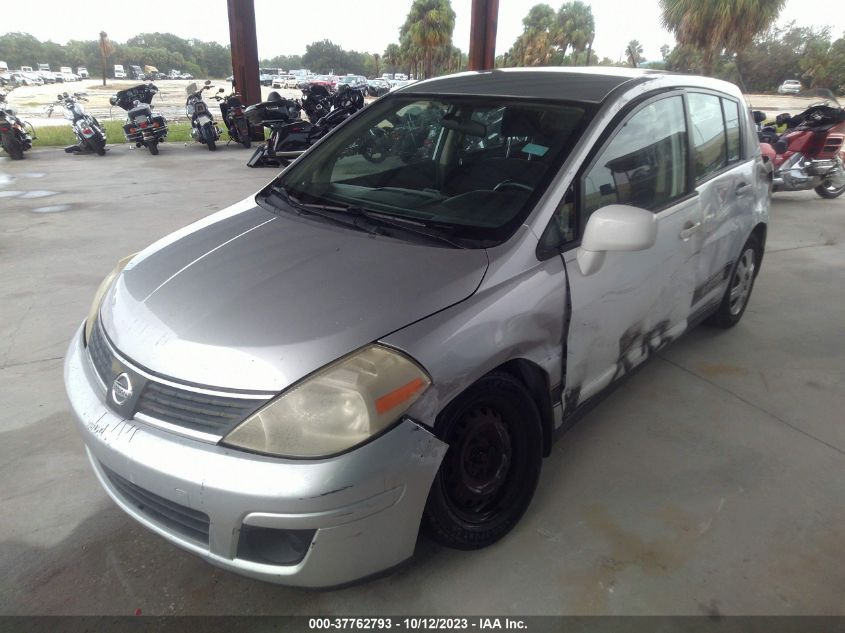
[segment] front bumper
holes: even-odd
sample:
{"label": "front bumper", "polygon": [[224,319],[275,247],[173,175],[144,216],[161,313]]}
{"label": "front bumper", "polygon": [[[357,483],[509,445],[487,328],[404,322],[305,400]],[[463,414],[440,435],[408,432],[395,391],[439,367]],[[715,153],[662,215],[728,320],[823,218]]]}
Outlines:
{"label": "front bumper", "polygon": [[[108,408],[83,343],[81,327],[70,344],[64,367],[66,389],[95,474],[111,498],[130,516],[166,539],[220,567],[258,579],[296,586],[321,587],[343,584],[395,566],[412,555],[427,494],[447,446],[422,427],[407,419],[385,434],[363,446],[339,456],[321,460],[292,460],[255,455],[175,435],[132,419],[125,419]],[[281,565],[244,558],[241,535],[258,527],[307,534],[311,541],[300,563]],[[154,510],[156,503],[207,517],[207,541],[177,529]],[[152,501],[147,508],[128,489]]]}

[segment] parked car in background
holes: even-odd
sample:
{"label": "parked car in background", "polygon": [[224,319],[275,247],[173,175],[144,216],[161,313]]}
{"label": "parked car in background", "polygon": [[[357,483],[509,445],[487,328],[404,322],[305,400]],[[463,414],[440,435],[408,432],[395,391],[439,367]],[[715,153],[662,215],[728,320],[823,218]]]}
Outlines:
{"label": "parked car in background", "polygon": [[40,74],[33,71],[31,67],[26,66],[22,66],[20,70],[12,73],[12,83],[23,85],[42,85],[45,83]]}
{"label": "parked car in background", "polygon": [[785,80],[778,88],[778,94],[799,94],[802,90],[802,83],[798,80]]}
{"label": "parked car in background", "polygon": [[339,78],[337,83],[336,88],[342,85],[345,85],[360,92],[365,96],[367,93],[367,81],[365,77],[356,75],[349,74]]}
{"label": "parked car in background", "polygon": [[284,76],[285,77],[281,87],[286,89],[293,88],[297,88],[298,86],[299,79],[297,76],[290,74]]}
{"label": "parked car in background", "polygon": [[55,83],[58,81],[63,81],[63,79],[59,79],[50,69],[49,64],[43,63],[38,63],[38,71],[35,71],[42,80],[43,82],[48,84]]}
{"label": "parked car in background", "polygon": [[78,66],[77,69],[77,73],[82,79],[86,79],[90,76],[89,75],[87,68],[84,66]]}
{"label": "parked car in background", "polygon": [[367,85],[367,91],[370,96],[379,97],[389,92],[390,88],[389,82],[383,79],[377,79],[368,80]]}
{"label": "parked car in background", "polygon": [[319,85],[323,86],[331,92],[335,92],[340,78],[336,75],[317,75],[312,77],[308,83],[311,85]]}
{"label": "parked car in background", "polygon": [[290,82],[295,88],[295,79],[292,75],[286,74],[280,75],[273,75],[272,86],[274,88],[287,88]]}
{"label": "parked car in background", "polygon": [[73,72],[71,67],[61,67],[60,72],[65,82],[72,81],[79,81],[80,79],[79,75],[74,73]]}
{"label": "parked car in background", "polygon": [[114,65],[114,79],[125,79],[127,76],[125,71],[123,65]]}
{"label": "parked car in background", "polygon": [[[420,528],[446,546],[471,551],[504,538],[528,509],[554,438],[631,371],[703,319],[728,329],[742,319],[763,257],[769,208],[769,177],[742,92],[732,84],[704,77],[654,73],[639,69],[557,67],[447,76],[408,85],[363,109],[297,159],[261,191],[122,260],[101,284],[67,351],[63,380],[96,478],[118,506],[149,530],[220,567],[266,581],[305,586],[335,586],[391,568],[413,556]],[[366,143],[383,136],[404,144],[402,153],[361,155]]]}

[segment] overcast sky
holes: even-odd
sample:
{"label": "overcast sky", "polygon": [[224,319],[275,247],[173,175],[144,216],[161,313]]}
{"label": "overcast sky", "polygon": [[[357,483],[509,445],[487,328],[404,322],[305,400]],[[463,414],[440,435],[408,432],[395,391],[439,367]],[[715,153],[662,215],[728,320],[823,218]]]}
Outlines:
{"label": "overcast sky", "polygon": [[[41,0],[37,10],[27,10],[12,3],[5,12],[0,31],[21,31],[62,43],[70,39],[94,39],[100,30],[106,30],[112,39],[123,41],[139,32],[169,31],[182,37],[229,42],[226,0],[199,1],[195,0],[147,0],[141,4],[114,0],[75,0],[71,3],[55,0]],[[321,0],[314,2],[283,0],[255,0],[259,53],[263,59],[281,54],[303,53],[307,43],[327,38],[346,49],[381,53],[389,43],[398,41],[398,31],[408,12],[412,0]],[[646,59],[660,59],[659,49],[664,44],[674,45],[674,37],[659,26],[659,6],[657,0],[586,0],[592,7],[596,23],[595,51],[601,57],[620,58],[628,41],[638,39],[643,46]],[[794,20],[801,26],[831,26],[834,37],[841,37],[845,31],[845,3],[841,0],[788,0],[777,23]],[[522,30],[522,19],[537,0],[500,0],[497,45],[497,55],[507,50]],[[454,44],[468,51],[471,0],[451,0],[456,16]],[[556,10],[562,2],[549,2]]]}

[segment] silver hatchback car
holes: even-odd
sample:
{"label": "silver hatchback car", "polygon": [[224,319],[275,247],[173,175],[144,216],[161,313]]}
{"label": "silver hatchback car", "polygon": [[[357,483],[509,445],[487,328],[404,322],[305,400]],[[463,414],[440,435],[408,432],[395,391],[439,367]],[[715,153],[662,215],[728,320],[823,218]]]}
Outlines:
{"label": "silver hatchback car", "polygon": [[223,568],[263,580],[311,587],[343,584],[395,566],[411,556],[421,528],[445,545],[468,550],[494,543],[515,526],[529,504],[555,432],[572,423],[608,386],[703,319],[724,328],[740,321],[764,255],[770,186],[749,113],[736,86],[712,79],[620,69],[558,68],[467,73],[415,83],[370,105],[315,145],[254,196],[164,238],[120,263],[97,291],[90,313],[70,345],[65,364],[65,383],[96,477],[117,505],[153,532]]}

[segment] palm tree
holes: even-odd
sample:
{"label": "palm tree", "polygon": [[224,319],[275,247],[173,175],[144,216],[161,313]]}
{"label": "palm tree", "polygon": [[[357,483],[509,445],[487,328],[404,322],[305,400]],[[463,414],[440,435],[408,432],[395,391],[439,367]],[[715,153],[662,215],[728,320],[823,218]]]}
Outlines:
{"label": "palm tree", "polygon": [[680,45],[691,45],[701,50],[703,55],[704,74],[711,76],[715,60],[723,50],[733,53],[738,53],[748,46],[757,34],[767,29],[777,17],[786,0],[660,0],[663,26],[672,31]]}
{"label": "palm tree", "polygon": [[382,57],[385,66],[394,70],[401,65],[401,54],[399,45],[395,43],[391,43],[386,48]]}
{"label": "palm tree", "polygon": [[423,59],[425,77],[433,76],[433,67],[435,59],[440,55],[443,49],[449,49],[452,44],[452,37],[455,21],[455,13],[451,6],[451,0],[414,0],[406,20],[408,38],[416,52],[421,53]]}
{"label": "palm tree", "polygon": [[626,47],[626,54],[629,62],[632,67],[637,68],[640,62],[644,60],[642,56],[643,48],[641,44],[636,40],[631,40]]}
{"label": "palm tree", "polygon": [[561,57],[565,57],[567,49],[571,46],[574,53],[580,53],[591,47],[595,36],[595,22],[591,7],[580,0],[574,0],[563,4],[558,12],[556,23],[554,27],[554,38],[561,51]]}

